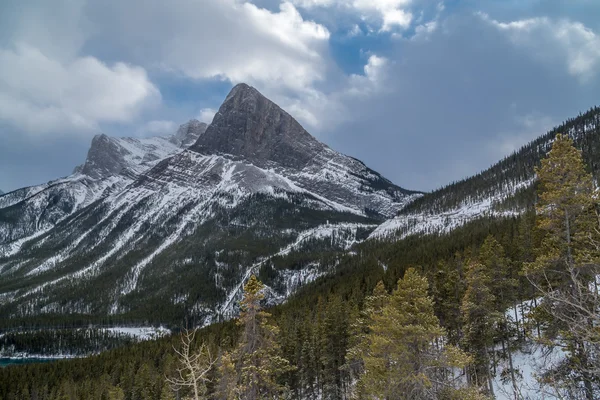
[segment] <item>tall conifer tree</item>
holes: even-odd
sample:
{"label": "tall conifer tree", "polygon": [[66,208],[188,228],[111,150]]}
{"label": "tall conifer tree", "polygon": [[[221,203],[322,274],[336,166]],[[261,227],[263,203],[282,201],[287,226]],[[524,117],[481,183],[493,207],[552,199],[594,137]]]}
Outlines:
{"label": "tall conifer tree", "polygon": [[250,400],[273,399],[284,393],[285,389],[277,379],[290,370],[289,362],[281,356],[281,349],[277,339],[279,331],[277,326],[269,322],[270,314],[262,310],[261,301],[264,297],[264,286],[253,274],[244,287],[244,296],[241,302],[241,314],[238,322],[243,328],[240,340],[237,347],[231,354],[225,356],[225,361],[222,365],[221,376],[228,376],[234,370],[235,378],[229,380],[230,385],[223,385],[220,389],[228,396],[235,395],[238,400]]}
{"label": "tall conifer tree", "polygon": [[546,368],[543,375],[544,381],[568,396],[578,396],[578,390],[589,400],[596,398],[600,393],[600,332],[597,328],[600,318],[600,299],[598,293],[597,281],[600,274],[598,237],[600,233],[596,194],[592,177],[586,170],[582,156],[567,136],[557,135],[552,149],[536,171],[539,179],[539,198],[536,210],[536,227],[541,239],[534,262],[526,264],[525,271],[528,277],[542,296],[542,302],[534,314],[537,321],[542,323],[542,343],[553,349],[559,348],[567,355],[562,363]]}
{"label": "tall conifer tree", "polygon": [[477,262],[471,262],[467,270],[467,288],[462,303],[461,309],[463,320],[463,346],[474,358],[473,365],[469,368],[471,383],[484,388],[493,395],[492,375],[490,369],[490,351],[493,347],[495,326],[500,317],[495,310],[495,298],[490,289],[490,278],[484,265]]}
{"label": "tall conifer tree", "polygon": [[434,398],[448,388],[450,381],[449,366],[464,366],[469,359],[461,352],[450,346],[442,346],[445,333],[433,311],[433,301],[427,294],[428,282],[412,268],[406,271],[404,278],[399,280],[397,287],[379,313],[372,316],[372,323],[366,338],[368,348],[364,360],[365,373],[361,377],[357,385],[357,397],[363,399],[382,399],[389,400],[412,399],[416,400]]}

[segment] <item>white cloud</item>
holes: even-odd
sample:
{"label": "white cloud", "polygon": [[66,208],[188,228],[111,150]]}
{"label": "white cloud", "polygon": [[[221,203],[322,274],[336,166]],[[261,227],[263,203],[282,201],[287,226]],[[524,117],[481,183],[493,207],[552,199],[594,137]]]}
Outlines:
{"label": "white cloud", "polygon": [[396,28],[400,28],[405,29],[409,27],[413,19],[413,15],[408,8],[412,0],[293,0],[296,5],[307,9],[311,8],[320,7],[326,8],[331,7],[341,7],[353,10],[359,13],[362,18],[372,20],[377,19],[381,27],[381,31],[390,31]]}
{"label": "white cloud", "polygon": [[358,26],[360,25],[354,24],[352,28],[347,32],[347,37],[351,38],[359,36],[363,34],[363,30]]}
{"label": "white cloud", "polygon": [[[326,77],[329,32],[325,27],[312,21],[305,20],[294,6],[288,2],[281,3],[279,11],[274,12],[244,1],[234,0],[207,0],[199,1],[177,0],[166,2],[159,0],[141,0],[135,1],[108,0],[90,5],[88,18],[105,28],[94,34],[95,40],[114,44],[114,49],[123,57],[130,57],[136,64],[149,65],[162,71],[178,73],[193,79],[219,78],[233,83],[244,82],[263,87],[267,86],[299,91]],[[135,16],[124,21],[125,16]]]}
{"label": "white cloud", "polygon": [[[94,39],[115,44],[117,53],[130,58],[133,62],[161,72],[174,73],[193,79],[223,79],[233,84],[244,82],[254,86],[297,118],[313,132],[324,126],[331,126],[344,118],[343,96],[351,92],[373,92],[378,65],[369,65],[365,76],[350,76],[343,74],[330,57],[329,31],[322,25],[304,18],[291,2],[282,2],[278,11],[268,10],[240,0],[206,0],[199,2],[175,0],[167,4],[161,0],[128,1],[104,0],[101,7],[88,9],[88,17],[103,22],[104,30]],[[213,110],[208,109],[199,119],[211,122]],[[122,23],[121,16],[135,15],[135,19]],[[347,88],[356,81],[362,84]],[[378,58],[372,58],[371,63],[377,63]],[[215,109],[218,104],[208,104]],[[359,3],[366,7],[367,2]]]}
{"label": "white cloud", "polygon": [[437,30],[438,26],[438,22],[437,20],[433,20],[420,25],[418,25],[415,29],[415,34],[412,39],[415,39],[426,38],[431,34]]}
{"label": "white cloud", "polygon": [[171,135],[175,133],[177,128],[177,124],[173,121],[165,120],[153,120],[148,122],[141,127],[137,130],[137,134],[141,136],[149,135],[152,136],[156,136]]}
{"label": "white cloud", "polygon": [[349,79],[349,84],[347,89],[348,93],[356,95],[363,95],[372,93],[376,91],[380,91],[384,89],[384,83],[390,62],[387,58],[373,54],[370,55],[367,64],[363,67],[364,73],[363,75],[352,75]]}
{"label": "white cloud", "polygon": [[[491,156],[497,159],[504,157],[518,150],[524,145],[551,130],[554,126],[558,125],[558,121],[551,117],[537,112],[530,112],[524,115],[516,114],[513,118],[515,130],[498,135],[495,139],[490,142],[489,149]],[[516,106],[513,103],[513,108]]]}
{"label": "white cloud", "polygon": [[[102,1],[70,0],[49,9],[43,1],[24,5],[24,9],[0,18],[0,22],[14,22],[18,29],[11,30],[0,43],[2,61],[0,75],[0,101],[7,104],[0,112],[0,118],[19,124],[27,124],[26,130],[46,132],[79,129],[98,129],[103,122],[128,122],[147,106],[158,103],[160,93],[147,76],[146,69],[156,75],[175,75],[192,80],[220,79],[233,83],[245,82],[255,86],[282,105],[302,104],[304,99],[325,98],[324,94],[317,87],[328,80],[332,73],[339,73],[329,55],[329,32],[324,26],[304,18],[291,2],[283,1],[277,11],[272,11],[243,0],[164,1],[160,0]],[[206,108],[201,118],[210,121],[212,110]],[[102,59],[125,61],[108,65]],[[175,118],[163,113],[158,119],[169,120]],[[95,57],[81,57],[82,49]],[[153,129],[153,126],[141,126],[140,130]],[[29,116],[26,122],[21,122],[24,116]],[[52,13],[54,19],[45,18]]]}
{"label": "white cloud", "polygon": [[212,108],[204,108],[200,110],[200,112],[198,118],[199,121],[204,122],[208,124],[212,123],[212,121],[217,111],[218,110],[216,110]]}
{"label": "white cloud", "polygon": [[346,107],[349,101],[356,99],[367,100],[370,96],[374,96],[387,90],[386,83],[389,77],[388,73],[391,63],[387,58],[371,54],[363,69],[364,74],[353,74],[344,78],[337,89],[326,93],[315,90],[305,92],[301,97],[293,99],[286,98],[274,99],[284,108],[308,127],[320,131],[324,128],[332,129],[337,125],[351,117]]}
{"label": "white cloud", "polygon": [[512,42],[516,45],[531,50],[532,56],[537,57],[544,63],[564,63],[569,73],[584,83],[600,73],[600,35],[581,23],[564,19],[558,20],[542,17],[519,20],[508,22],[501,22],[490,18],[487,14],[479,13],[480,17],[499,30],[507,34]]}
{"label": "white cloud", "polygon": [[160,92],[148,79],[146,72],[143,68],[120,63],[109,66],[93,57],[81,57],[66,61],[54,59],[35,47],[22,43],[10,48],[0,48],[0,119],[8,122],[29,132],[43,133],[70,130],[95,129],[100,122],[127,122],[134,118],[141,109],[160,101]]}

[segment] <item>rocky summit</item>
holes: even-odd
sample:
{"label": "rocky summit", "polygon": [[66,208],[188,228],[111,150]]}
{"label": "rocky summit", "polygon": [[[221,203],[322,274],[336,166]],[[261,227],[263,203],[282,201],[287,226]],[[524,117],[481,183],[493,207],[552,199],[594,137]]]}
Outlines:
{"label": "rocky summit", "polygon": [[202,154],[227,154],[247,161],[261,168],[276,166],[299,169],[306,167],[309,162],[328,148],[319,142],[304,129],[294,118],[274,103],[259,93],[256,89],[245,84],[236,85],[225,100],[205,134],[200,137],[192,149]]}
{"label": "rocky summit", "polygon": [[[85,163],[67,177],[39,186],[22,189],[0,197],[0,316],[26,317],[47,313],[76,313],[90,315],[143,315],[145,319],[164,320],[183,313],[194,316],[204,323],[234,314],[241,286],[252,272],[268,276],[269,301],[280,302],[302,285],[334,270],[337,260],[320,261],[310,253],[346,249],[365,238],[382,222],[421,194],[400,188],[352,157],[334,151],[309,134],[293,117],[249,85],[241,84],[232,89],[209,126],[194,119],[184,124],[172,136],[144,139],[95,136]],[[305,254],[301,262],[282,263],[282,259],[296,256],[300,250]]]}

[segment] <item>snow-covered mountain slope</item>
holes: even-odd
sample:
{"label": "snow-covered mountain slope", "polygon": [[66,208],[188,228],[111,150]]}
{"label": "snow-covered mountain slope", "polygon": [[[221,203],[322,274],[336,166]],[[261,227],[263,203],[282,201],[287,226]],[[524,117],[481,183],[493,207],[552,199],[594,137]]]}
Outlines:
{"label": "snow-covered mountain slope", "polygon": [[535,167],[548,152],[557,133],[568,134],[574,141],[575,145],[579,148],[591,171],[598,180],[600,175],[600,109],[596,107],[581,115],[564,123],[536,139],[483,172],[419,197],[405,206],[396,217],[385,222],[374,231],[370,237],[376,239],[398,239],[413,234],[422,234],[446,232],[477,218],[511,216],[521,212],[528,207],[532,207],[535,200]]}
{"label": "snow-covered mountain slope", "polygon": [[490,217],[509,217],[519,214],[520,209],[505,209],[500,206],[521,190],[525,190],[533,186],[534,178],[515,183],[512,187],[507,187],[501,192],[492,194],[488,197],[475,199],[465,198],[456,208],[452,208],[446,211],[430,212],[401,213],[397,216],[382,223],[370,234],[369,239],[384,239],[389,238],[400,239],[415,234],[427,234],[446,233],[476,219]]}
{"label": "snow-covered mountain slope", "polygon": [[191,149],[201,154],[222,156],[235,161],[239,160],[256,167],[288,178],[292,185],[339,204],[359,214],[374,213],[389,217],[394,215],[400,208],[412,200],[416,193],[402,189],[368,168],[360,161],[334,151],[310,135],[293,117],[248,85],[240,84],[232,90],[215,116],[212,123]]}
{"label": "snow-covered mountain slope", "polygon": [[[182,146],[196,139],[206,130],[206,125],[194,120],[181,126],[177,133],[170,137],[141,139],[131,138],[112,138],[102,134],[94,137],[85,164],[77,167],[71,176],[40,185],[17,190],[0,197],[0,255],[14,253],[15,246],[14,242],[36,236],[54,227],[57,223],[73,213],[100,199],[122,190],[134,181],[138,176],[152,167],[160,160],[183,150]],[[11,250],[7,250],[9,242]]]}
{"label": "snow-covered mountain slope", "polygon": [[[157,318],[186,310],[205,321],[230,315],[232,302],[250,271],[265,275],[273,286],[273,298],[282,299],[300,285],[328,272],[332,264],[305,261],[292,267],[281,261],[282,257],[291,258],[300,245],[307,254],[313,249],[321,251],[344,250],[349,243],[364,239],[376,224],[393,215],[419,194],[399,188],[357,160],[334,151],[311,136],[292,117],[253,88],[242,84],[233,89],[208,128],[196,121],[183,125],[175,136],[165,139],[117,139],[101,136],[95,139],[86,163],[65,180],[11,194],[0,198],[6,204],[0,211],[17,207],[12,220],[4,213],[4,240],[0,242],[0,315],[11,317],[60,312],[103,314],[141,313]],[[44,193],[53,188],[58,210],[47,223],[42,209],[53,201]],[[185,151],[179,148],[190,143],[190,134],[195,135],[195,144]],[[92,182],[100,186],[91,190]]]}

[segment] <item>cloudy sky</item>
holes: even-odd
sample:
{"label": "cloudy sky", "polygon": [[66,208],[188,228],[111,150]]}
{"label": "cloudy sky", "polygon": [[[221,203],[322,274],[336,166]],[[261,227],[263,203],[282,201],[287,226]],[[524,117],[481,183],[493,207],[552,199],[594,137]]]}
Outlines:
{"label": "cloudy sky", "polygon": [[118,136],[147,136],[169,134],[180,124],[194,117],[208,122],[232,86],[240,82],[250,83],[293,115],[312,133],[335,149],[358,158],[398,184],[411,189],[430,190],[479,171],[561,121],[600,103],[600,1],[594,0],[461,0],[169,0],[2,0],[0,7],[0,189],[6,191],[64,176],[84,160],[92,136],[100,132]]}

